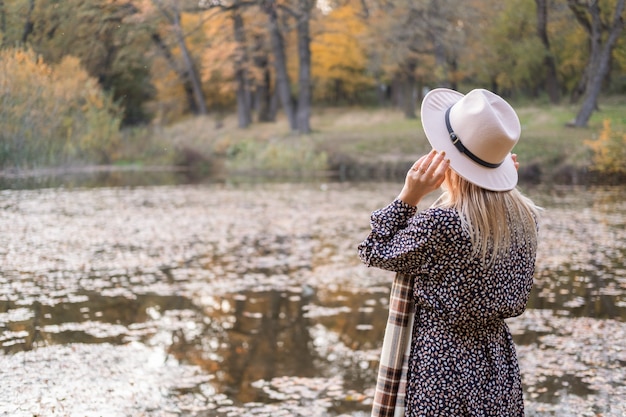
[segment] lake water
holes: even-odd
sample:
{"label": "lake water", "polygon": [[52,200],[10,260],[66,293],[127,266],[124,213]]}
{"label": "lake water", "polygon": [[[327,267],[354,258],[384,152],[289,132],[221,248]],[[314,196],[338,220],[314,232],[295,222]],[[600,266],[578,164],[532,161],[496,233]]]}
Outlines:
{"label": "lake water", "polygon": [[[0,361],[4,379],[0,387],[0,416],[367,416],[369,412],[387,311],[391,273],[361,266],[355,247],[368,233],[370,212],[387,204],[399,192],[400,184],[381,183],[179,184],[176,179],[157,186],[146,185],[146,179],[129,183],[121,179],[105,188],[82,182],[62,187],[52,183],[6,186],[0,193]],[[535,286],[525,315],[508,321],[516,341],[524,380],[527,416],[626,416],[626,187],[525,187],[524,192],[544,207]]]}

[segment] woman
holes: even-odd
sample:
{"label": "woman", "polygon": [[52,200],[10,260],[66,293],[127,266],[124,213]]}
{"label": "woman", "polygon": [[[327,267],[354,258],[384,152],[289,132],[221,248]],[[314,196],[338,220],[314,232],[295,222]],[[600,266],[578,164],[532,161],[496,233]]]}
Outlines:
{"label": "woman", "polygon": [[[388,206],[371,214],[371,234],[359,246],[359,255],[364,263],[411,277],[415,313],[408,365],[405,406],[407,416],[524,416],[521,378],[513,340],[504,319],[519,315],[524,311],[532,284],[537,244],[537,207],[517,190],[517,162],[511,151],[519,138],[521,130],[519,119],[511,106],[498,96],[486,90],[473,90],[466,95],[447,89],[436,89],[427,94],[422,105],[422,120],[425,133],[434,150],[416,161],[406,175],[405,184],[397,198]],[[418,212],[416,207],[422,198],[442,185],[445,191],[431,208]]]}

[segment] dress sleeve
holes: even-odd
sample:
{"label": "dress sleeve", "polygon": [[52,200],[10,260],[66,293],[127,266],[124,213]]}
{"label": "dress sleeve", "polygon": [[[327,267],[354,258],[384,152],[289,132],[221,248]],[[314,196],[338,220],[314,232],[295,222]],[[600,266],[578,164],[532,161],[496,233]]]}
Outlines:
{"label": "dress sleeve", "polygon": [[396,199],[386,207],[372,213],[371,220],[371,231],[369,235],[358,247],[358,252],[361,259],[366,265],[392,271],[413,274],[417,273],[428,258],[429,249],[432,245],[433,225],[433,216],[430,210],[418,213],[416,208]]}

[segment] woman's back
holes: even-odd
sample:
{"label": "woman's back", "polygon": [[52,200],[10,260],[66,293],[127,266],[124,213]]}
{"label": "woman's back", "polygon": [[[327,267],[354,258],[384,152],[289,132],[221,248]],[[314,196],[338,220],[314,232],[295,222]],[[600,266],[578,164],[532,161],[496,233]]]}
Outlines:
{"label": "woman's back", "polygon": [[538,209],[531,200],[522,195],[516,188],[506,191],[493,191],[487,190],[466,180],[455,172],[450,170],[446,174],[442,186],[444,190],[443,194],[433,206],[438,207],[448,207],[456,209],[460,217],[462,228],[468,233],[470,237],[474,255],[478,257],[485,263],[492,263],[499,257],[509,256],[512,247],[528,247],[536,251],[537,239],[537,225],[536,221]]}
{"label": "woman's back", "polygon": [[428,217],[432,229],[428,231],[431,244],[427,249],[428,254],[418,270],[414,270],[415,280],[414,294],[417,307],[432,311],[433,315],[452,324],[474,326],[488,321],[516,316],[524,311],[532,285],[534,269],[535,246],[528,245],[523,241],[511,241],[507,251],[503,251],[489,262],[477,255],[469,233],[456,209],[452,208],[433,208],[417,214],[409,223],[408,229],[413,222],[423,227],[425,223],[420,218]]}

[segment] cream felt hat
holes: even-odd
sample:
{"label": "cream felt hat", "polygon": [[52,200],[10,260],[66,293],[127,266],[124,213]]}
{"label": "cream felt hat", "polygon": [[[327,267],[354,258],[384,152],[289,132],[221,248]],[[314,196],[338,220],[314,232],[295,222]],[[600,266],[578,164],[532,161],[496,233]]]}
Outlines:
{"label": "cream felt hat", "polygon": [[426,136],[434,149],[445,152],[450,161],[450,167],[466,180],[488,190],[497,191],[505,191],[513,189],[517,185],[518,177],[511,152],[520,137],[521,127],[519,119],[513,108],[501,97],[487,90],[475,89],[464,95],[451,89],[440,88],[430,91],[424,98],[421,109],[421,119]]}

